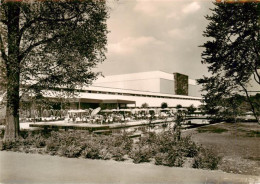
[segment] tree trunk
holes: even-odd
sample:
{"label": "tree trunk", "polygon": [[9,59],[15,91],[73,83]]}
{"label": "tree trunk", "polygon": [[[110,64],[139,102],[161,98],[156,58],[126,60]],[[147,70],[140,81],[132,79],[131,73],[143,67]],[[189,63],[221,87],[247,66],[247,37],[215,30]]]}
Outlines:
{"label": "tree trunk", "polygon": [[254,106],[251,100],[247,90],[241,82],[240,85],[242,87],[246,94],[247,100],[249,103],[251,107],[251,109],[256,120],[259,125],[260,125],[260,121],[257,114]]}
{"label": "tree trunk", "polygon": [[5,130],[4,141],[14,141],[19,135],[19,82],[20,78],[19,55],[19,21],[20,7],[20,3],[16,2],[8,2],[8,17],[7,15],[8,21],[8,61],[6,62],[7,76],[7,97],[6,120],[6,126]]}

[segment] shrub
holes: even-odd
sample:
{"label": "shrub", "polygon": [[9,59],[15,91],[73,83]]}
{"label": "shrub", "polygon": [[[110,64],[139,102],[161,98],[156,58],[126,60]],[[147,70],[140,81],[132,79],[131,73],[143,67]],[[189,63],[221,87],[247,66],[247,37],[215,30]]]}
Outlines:
{"label": "shrub", "polygon": [[126,150],[122,147],[111,147],[109,150],[111,154],[114,159],[114,160],[119,161],[124,161],[125,159],[124,157],[126,153]]}
{"label": "shrub", "polygon": [[99,159],[101,158],[100,155],[100,151],[99,153],[100,148],[99,145],[93,143],[89,143],[91,144],[88,144],[86,148],[82,151],[81,156],[83,156],[85,158],[95,159]]}
{"label": "shrub", "polygon": [[48,153],[49,151],[51,155],[55,155],[59,153],[57,153],[59,149],[59,148],[61,145],[61,143],[60,143],[62,139],[61,137],[63,137],[56,132],[52,132],[50,137],[47,139],[46,144],[46,150]]}
{"label": "shrub", "polygon": [[34,145],[35,143],[36,148],[40,148],[45,147],[46,143],[46,138],[45,138],[40,134],[36,134],[33,138],[35,142]]}
{"label": "shrub", "polygon": [[129,138],[127,133],[122,134],[124,135],[117,135],[109,136],[107,141],[106,142],[109,148],[120,147],[124,150],[125,154],[129,152],[130,151],[131,151],[133,143],[133,140]]}
{"label": "shrub", "polygon": [[121,161],[125,160],[124,156],[130,152],[132,150],[133,140],[129,138],[127,133],[125,133],[121,135],[117,135],[109,136],[107,140],[106,144],[108,148],[107,148],[110,153],[115,160],[117,161]]}
{"label": "shrub", "polygon": [[166,102],[162,102],[164,103],[161,103],[161,108],[163,108],[163,109],[168,107],[168,104]]}
{"label": "shrub", "polygon": [[0,129],[0,138],[3,139],[4,137],[5,130],[4,129]]}
{"label": "shrub", "polygon": [[130,153],[130,158],[132,158],[134,163],[136,163],[149,162],[151,157],[152,157],[151,149],[147,146],[143,146],[143,147],[134,148]]}
{"label": "shrub", "polygon": [[12,150],[16,148],[17,146],[17,142],[15,141],[6,141],[2,143],[2,150]]}
{"label": "shrub", "polygon": [[104,160],[110,160],[111,159],[113,155],[107,150],[109,149],[104,148],[100,150],[99,153],[100,158]]}
{"label": "shrub", "polygon": [[70,144],[72,145],[65,145],[61,146],[61,148],[59,150],[59,155],[62,156],[68,157],[71,158],[75,158],[80,156],[82,151],[82,147],[74,144]]}
{"label": "shrub", "polygon": [[140,106],[143,108],[148,108],[149,107],[148,103],[144,103]]}
{"label": "shrub", "polygon": [[165,165],[166,163],[166,158],[168,157],[168,153],[164,153],[160,152],[156,154],[155,157],[155,164],[158,165]]}
{"label": "shrub", "polygon": [[198,154],[194,159],[194,161],[192,167],[195,168],[202,168],[214,170],[218,168],[218,165],[221,159],[214,151],[210,149],[206,149],[201,147]]}
{"label": "shrub", "polygon": [[199,150],[199,147],[195,144],[196,143],[192,141],[190,136],[185,137],[181,138],[181,139],[178,143],[177,145],[179,150],[183,153],[185,157],[193,157],[197,155]]}
{"label": "shrub", "polygon": [[181,152],[174,147],[172,149],[167,151],[167,152],[162,153],[162,152],[157,153],[155,157],[155,164],[158,165],[163,165],[173,167],[171,166],[180,167],[182,166],[184,162],[184,158]]}

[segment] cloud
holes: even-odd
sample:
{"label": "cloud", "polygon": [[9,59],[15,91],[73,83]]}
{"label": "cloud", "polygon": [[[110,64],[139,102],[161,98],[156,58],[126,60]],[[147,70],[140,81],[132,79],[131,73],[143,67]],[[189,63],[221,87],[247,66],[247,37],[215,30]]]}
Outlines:
{"label": "cloud", "polygon": [[159,46],[164,44],[163,42],[158,40],[153,37],[146,36],[148,37],[143,36],[141,37],[129,37],[125,38],[120,41],[116,43],[112,43],[108,44],[108,54],[112,55],[113,54],[121,54],[119,55],[131,54],[145,47],[154,46]]}
{"label": "cloud", "polygon": [[175,28],[168,31],[168,35],[173,38],[178,39],[187,40],[191,38],[192,38],[193,34],[194,36],[193,32],[195,32],[197,28],[195,27],[197,26],[192,25],[194,26],[189,26],[182,28]]}
{"label": "cloud", "polygon": [[111,32],[108,35],[108,44],[107,61],[101,64],[98,69],[106,75],[110,74],[135,72],[153,70],[164,70],[170,72],[176,71],[186,73],[196,79],[199,75],[204,75],[207,69],[201,71],[203,67],[200,62],[201,58],[201,52],[204,49],[197,47],[205,42],[205,38],[201,35],[208,22],[203,16],[212,13],[208,10],[214,6],[212,2],[207,0],[119,0],[114,4],[108,23],[108,27]]}
{"label": "cloud", "polygon": [[158,11],[156,7],[156,6],[153,5],[153,3],[146,3],[145,1],[141,1],[137,3],[134,9],[136,11],[141,12],[148,15],[154,16],[158,15],[159,12]]}
{"label": "cloud", "polygon": [[179,16],[176,12],[172,12],[166,16],[166,18],[171,19],[171,18],[175,19],[179,19],[180,18],[180,14]]}
{"label": "cloud", "polygon": [[182,5],[182,3],[177,3],[177,1],[175,0],[137,0],[134,9],[137,12],[141,13],[145,15],[154,17],[157,16],[166,16],[170,13],[168,12],[174,12],[178,11],[179,7],[179,5]]}
{"label": "cloud", "polygon": [[182,12],[186,14],[188,14],[193,13],[197,11],[201,8],[198,2],[193,2],[189,4],[182,9]]}
{"label": "cloud", "polygon": [[196,12],[201,9],[201,5],[198,1],[194,1],[188,0],[187,1],[183,0],[182,1],[178,0],[137,0],[133,10],[144,15],[148,17],[156,17],[179,20],[184,18],[188,15]]}

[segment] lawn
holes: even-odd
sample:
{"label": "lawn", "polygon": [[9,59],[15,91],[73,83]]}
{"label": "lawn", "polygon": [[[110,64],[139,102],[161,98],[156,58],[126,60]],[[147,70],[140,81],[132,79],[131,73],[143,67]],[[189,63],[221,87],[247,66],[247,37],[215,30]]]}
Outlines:
{"label": "lawn", "polygon": [[202,127],[184,132],[183,134],[188,135],[192,135],[192,140],[199,144],[211,149],[215,152],[223,156],[222,162],[220,164],[219,169],[231,173],[247,174],[254,175],[260,175],[260,126],[256,123],[221,123]]}

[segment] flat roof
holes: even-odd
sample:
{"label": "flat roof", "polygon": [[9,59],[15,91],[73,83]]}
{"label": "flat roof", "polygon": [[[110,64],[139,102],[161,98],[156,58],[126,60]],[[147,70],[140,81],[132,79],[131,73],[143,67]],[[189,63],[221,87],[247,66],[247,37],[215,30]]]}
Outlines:
{"label": "flat roof", "polygon": [[121,94],[119,93],[130,94],[144,95],[157,96],[168,97],[173,98],[171,97],[180,98],[184,98],[198,100],[202,100],[202,97],[197,97],[181,95],[177,95],[169,94],[154,92],[146,91],[132,90],[116,88],[107,87],[95,86],[90,86],[88,87],[83,87],[83,90],[90,91],[110,92],[116,93]]}
{"label": "flat roof", "polygon": [[[109,95],[111,96],[97,94],[93,94],[84,92],[81,92],[74,97],[68,97],[68,99],[80,99],[80,102],[91,103],[110,103],[127,104],[134,104],[137,102],[132,100],[127,100],[118,98],[114,98],[116,97]],[[61,95],[61,92],[52,92],[54,93],[49,92],[42,95],[45,97],[53,99],[60,99],[59,95]]]}
{"label": "flat roof", "polygon": [[[148,79],[161,79],[174,80],[174,76],[173,73],[169,73],[161,71],[148,71],[146,72],[141,72],[124,74],[114,75],[108,75],[103,77],[99,77],[96,81],[93,82],[95,86],[103,83],[109,83],[127,81],[141,80]],[[196,81],[193,79],[189,79],[189,84],[192,85],[196,85]]]}

